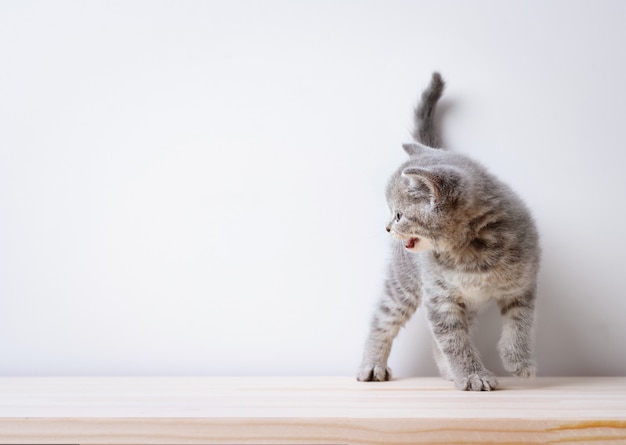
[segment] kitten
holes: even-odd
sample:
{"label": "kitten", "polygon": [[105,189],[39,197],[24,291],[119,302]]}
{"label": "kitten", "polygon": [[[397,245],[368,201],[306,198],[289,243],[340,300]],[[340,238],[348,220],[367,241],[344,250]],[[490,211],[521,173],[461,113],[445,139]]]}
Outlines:
{"label": "kitten", "polygon": [[433,348],[439,371],[443,377],[453,381],[458,389],[475,391],[496,389],[497,378],[485,368],[470,338],[470,328],[480,308],[495,300],[504,319],[503,330],[498,349],[506,370],[519,377],[533,377],[535,372],[532,348],[536,285],[540,253],[537,230],[527,208],[511,189],[492,175],[481,165],[465,156],[440,149],[440,140],[434,124],[434,111],[444,88],[444,82],[439,73],[435,72],[415,111],[414,143],[402,145],[410,157],[391,177],[385,193],[392,217],[386,228],[395,240],[382,297],[374,314],[357,379],[361,381],[383,381],[392,378],[387,363],[393,339],[422,302],[434,340]]}

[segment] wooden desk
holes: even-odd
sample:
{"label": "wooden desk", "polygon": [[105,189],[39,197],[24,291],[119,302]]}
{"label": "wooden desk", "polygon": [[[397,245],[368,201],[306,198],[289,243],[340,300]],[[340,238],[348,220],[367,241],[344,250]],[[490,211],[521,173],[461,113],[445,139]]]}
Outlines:
{"label": "wooden desk", "polygon": [[142,378],[0,378],[0,444],[120,444],[124,445],[249,444],[431,444],[542,443],[626,443],[626,378],[540,378],[527,382],[511,378],[501,378],[501,389],[488,393],[461,392],[453,389],[451,383],[438,378],[414,378],[382,383],[360,383],[349,377]]}

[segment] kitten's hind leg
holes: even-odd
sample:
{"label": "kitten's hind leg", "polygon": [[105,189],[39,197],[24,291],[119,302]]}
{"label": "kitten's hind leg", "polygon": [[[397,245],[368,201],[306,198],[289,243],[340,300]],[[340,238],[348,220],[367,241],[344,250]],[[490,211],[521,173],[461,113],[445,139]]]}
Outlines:
{"label": "kitten's hind leg", "polygon": [[495,389],[498,383],[495,375],[484,367],[477,352],[471,343],[469,331],[471,323],[476,313],[470,310],[462,303],[451,297],[442,296],[427,299],[426,306],[429,323],[434,337],[451,373],[456,387],[461,390],[482,391],[489,391]]}
{"label": "kitten's hind leg", "polygon": [[532,350],[533,342],[534,308],[535,292],[532,290],[518,297],[497,301],[504,320],[502,336],[498,344],[499,352],[505,368],[511,374],[524,378],[530,378],[535,376],[536,369]]}
{"label": "kitten's hind leg", "polygon": [[391,379],[391,371],[388,367],[387,363],[393,341],[401,328],[414,313],[419,304],[419,296],[407,291],[390,285],[389,280],[386,287],[387,292],[380,301],[374,314],[365,347],[361,364],[357,372],[357,381],[385,381]]}
{"label": "kitten's hind leg", "polygon": [[443,378],[450,381],[454,381],[454,377],[450,369],[450,367],[437,342],[433,339],[432,345],[434,357],[440,374]]}

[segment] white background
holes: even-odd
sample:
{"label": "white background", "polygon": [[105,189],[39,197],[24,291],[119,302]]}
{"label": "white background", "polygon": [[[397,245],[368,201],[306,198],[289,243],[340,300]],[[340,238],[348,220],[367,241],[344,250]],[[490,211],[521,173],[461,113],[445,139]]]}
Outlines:
{"label": "white background", "polygon": [[[400,144],[409,141],[412,107],[435,68],[449,81],[442,105],[445,140],[452,149],[472,155],[513,186],[529,204],[541,230],[544,253],[538,310],[537,349],[540,375],[626,375],[625,147],[626,103],[626,1],[223,1],[13,1],[0,2],[0,375],[352,375],[358,364],[372,309],[382,287],[388,248],[384,187],[388,176],[405,157]],[[390,364],[398,377],[436,374],[424,317],[420,310],[396,341]],[[487,365],[500,375],[503,371],[495,350],[500,325],[495,307],[482,316],[475,337]]]}

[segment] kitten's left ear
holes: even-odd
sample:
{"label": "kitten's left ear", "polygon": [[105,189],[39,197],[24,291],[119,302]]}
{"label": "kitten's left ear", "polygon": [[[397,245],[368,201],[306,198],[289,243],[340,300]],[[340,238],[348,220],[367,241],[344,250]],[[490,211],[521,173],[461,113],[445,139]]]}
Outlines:
{"label": "kitten's left ear", "polygon": [[426,185],[430,191],[431,199],[431,204],[435,205],[441,202],[447,186],[445,176],[438,171],[417,167],[408,167],[402,171],[402,175],[408,178],[411,182],[413,186]]}

